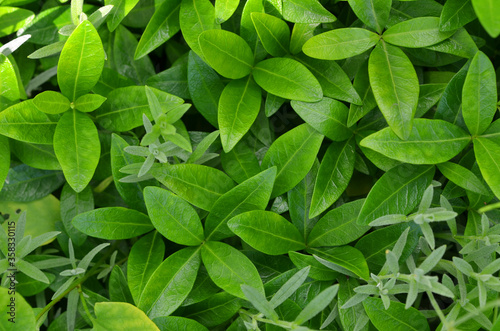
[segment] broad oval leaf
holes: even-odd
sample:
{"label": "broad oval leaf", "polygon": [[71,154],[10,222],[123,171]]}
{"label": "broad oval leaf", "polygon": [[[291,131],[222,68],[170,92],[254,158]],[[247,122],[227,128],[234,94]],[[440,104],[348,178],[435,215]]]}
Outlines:
{"label": "broad oval leaf", "polygon": [[177,316],[161,316],[153,319],[153,322],[162,330],[178,330],[201,331],[209,331],[206,327],[199,323],[194,320],[183,317]]}
{"label": "broad oval leaf", "polygon": [[481,181],[477,177],[475,174],[466,168],[458,164],[450,162],[445,162],[447,163],[437,164],[438,168],[442,174],[452,182],[461,187],[467,190],[472,191],[479,194],[486,195],[486,196],[490,194]]}
{"label": "broad oval leaf", "polygon": [[482,134],[490,125],[497,110],[497,99],[496,78],[495,69],[489,58],[483,52],[479,51],[474,57],[469,67],[462,91],[462,115],[469,131],[473,136]]}
{"label": "broad oval leaf", "polygon": [[239,0],[216,0],[215,3],[215,11],[216,23],[222,23],[228,20],[234,13],[237,9],[240,2]]}
{"label": "broad oval leaf", "polygon": [[77,215],[72,222],[75,228],[88,235],[98,238],[111,240],[120,239],[127,239],[135,237],[148,232],[154,229],[148,217],[144,214],[134,210],[121,207],[108,207],[97,209]]}
{"label": "broad oval leaf", "polygon": [[144,189],[144,196],[149,215],[154,226],[160,233],[168,239],[181,245],[194,246],[198,245],[204,240],[203,229],[200,219],[197,213],[191,205],[181,198],[166,190],[156,187],[148,187]]}
{"label": "broad oval leaf", "polygon": [[500,197],[500,175],[499,177],[500,169],[500,145],[486,138],[477,137],[479,138],[474,139],[474,153],[476,157],[481,173],[486,182],[493,192],[497,198]]}
{"label": "broad oval leaf", "polygon": [[83,21],[73,32],[65,44],[60,56],[58,64],[57,75],[58,83],[62,93],[71,101],[75,101],[79,97],[89,92],[97,83],[102,72],[104,65],[105,56],[101,40],[96,30],[89,21]]}
{"label": "broad oval leaf", "polygon": [[353,132],[348,128],[346,124],[348,113],[348,108],[343,103],[336,100],[324,97],[320,102],[311,103],[292,100],[291,105],[295,111],[303,120],[322,134],[334,141],[344,141],[353,135]]}
{"label": "broad oval leaf", "polygon": [[352,138],[344,142],[333,142],[328,148],[322,160],[316,179],[310,207],[309,218],[316,217],[333,204],[341,195],[344,192],[348,185],[354,170],[355,156],[355,139]]}
{"label": "broad oval leaf", "polygon": [[303,124],[289,131],[278,138],[271,146],[264,157],[261,166],[263,169],[277,166],[278,170],[272,196],[275,197],[288,191],[300,182],[307,174],[311,168],[323,140],[323,136],[307,124]]}
{"label": "broad oval leaf", "polygon": [[255,13],[251,13],[251,18],[264,48],[270,55],[278,57],[286,55],[289,51],[290,41],[290,31],[288,25],[283,20],[271,15],[263,13],[253,12]]}
{"label": "broad oval leaf", "polygon": [[364,23],[379,33],[383,31],[389,18],[389,15],[391,10],[392,0],[347,0],[350,6],[358,18]]}
{"label": "broad oval leaf", "polygon": [[179,196],[194,205],[205,210],[210,211],[216,201],[225,193],[234,187],[234,183],[226,174],[219,170],[211,167],[195,164],[180,164],[176,165],[164,164],[159,167],[151,169],[151,174],[165,186]]}
{"label": "broad oval leaf", "polygon": [[235,182],[240,183],[259,173],[260,171],[260,167],[259,162],[253,150],[248,145],[245,140],[241,140],[231,151],[227,153],[221,152],[221,163],[224,170]]}
{"label": "broad oval leaf", "polygon": [[413,48],[427,47],[438,43],[452,36],[456,31],[440,31],[439,24],[440,19],[436,17],[419,17],[404,21],[393,26],[386,30],[383,35],[383,38],[386,42],[397,46]]}
{"label": "broad oval leaf", "polygon": [[252,262],[242,253],[238,250],[227,244],[221,242],[209,241],[202,246],[201,253],[202,259],[210,277],[214,283],[228,293],[243,299],[245,298],[244,294],[241,289],[241,285],[245,284],[256,289],[264,295],[264,289],[262,281],[256,268]]}
{"label": "broad oval leaf", "polygon": [[308,249],[308,252],[317,256],[335,265],[333,265],[323,262],[325,261],[318,260],[326,266],[338,272],[346,274],[350,274],[350,276],[357,276],[366,280],[369,279],[369,271],[367,263],[362,253],[356,248],[347,245],[345,246],[335,247],[327,249],[313,248]]}
{"label": "broad oval leaf", "polygon": [[199,44],[205,59],[215,71],[226,78],[237,79],[245,77],[251,72],[254,59],[252,51],[244,39],[234,33],[225,30],[213,29],[201,33],[199,37]]}
{"label": "broad oval leaf", "polygon": [[384,329],[398,331],[406,331],[410,330],[419,331],[423,331],[430,330],[426,317],[418,310],[412,307],[405,309],[405,304],[395,301],[391,301],[388,309],[385,309],[382,299],[373,297],[367,297],[363,302],[363,306],[371,321],[378,330]]}
{"label": "broad oval leaf", "polygon": [[417,166],[406,164],[402,164],[387,171],[376,183],[370,191],[359,214],[357,222],[360,225],[367,225],[379,217],[392,214],[408,214],[415,208],[421,199],[425,190],[429,185],[433,177],[435,170],[435,166]]}
{"label": "broad oval leaf", "polygon": [[209,0],[182,0],[181,3],[179,18],[182,34],[186,42],[193,51],[201,57],[204,57],[198,39],[201,33],[207,30],[216,29],[220,29],[220,24],[217,24],[215,20],[215,8]]}
{"label": "broad oval leaf", "polygon": [[441,31],[450,31],[455,30],[462,27],[476,18],[471,0],[449,0],[444,3],[443,9],[441,13],[440,18],[439,26]]}
{"label": "broad oval leaf", "polygon": [[234,147],[243,137],[248,131],[257,117],[261,106],[262,93],[260,87],[255,83],[251,77],[243,79],[231,81],[224,89],[219,99],[218,114],[218,120],[222,145],[225,153],[231,151]]}
{"label": "broad oval leaf", "polygon": [[297,23],[328,23],[336,21],[336,17],[323,7],[319,1],[315,0],[283,0],[282,8],[283,14],[284,19],[290,22]]}
{"label": "broad oval leaf", "polygon": [[219,240],[232,236],[234,235],[227,226],[227,222],[235,216],[244,212],[255,210],[264,210],[268,204],[276,177],[276,167],[272,167],[254,176],[235,187],[220,197],[213,206],[205,222],[205,232],[207,239]]}
{"label": "broad oval leaf", "polygon": [[81,246],[85,243],[87,236],[74,228],[73,224],[71,223],[73,218],[77,215],[94,209],[94,199],[92,190],[88,185],[82,192],[76,193],[67,183],[63,188],[61,193],[60,200],[61,218],[68,235],[76,246]]}
{"label": "broad oval leaf", "polygon": [[[32,308],[19,292],[17,290],[13,296],[10,289],[1,286],[0,291],[0,304],[2,308],[0,312],[4,315],[0,322],[0,327],[4,330],[32,330],[36,329],[36,321],[35,314]],[[9,306],[13,301],[15,304],[15,311],[14,313],[15,317],[10,314],[11,311]],[[9,321],[9,318],[13,318],[15,322]]]}
{"label": "broad oval leaf", "polygon": [[361,146],[370,148],[386,156],[399,161],[415,164],[435,164],[445,162],[457,155],[471,140],[470,136],[457,126],[441,120],[419,119],[415,119],[412,131],[407,140],[401,140],[390,128],[386,128],[371,135],[365,138],[360,142]]}
{"label": "broad oval leaf", "polygon": [[328,60],[339,60],[348,58],[363,53],[376,45],[380,38],[379,35],[368,30],[359,28],[341,28],[322,33],[311,38],[303,46],[302,51],[307,55],[314,58]]}
{"label": "broad oval leaf", "polygon": [[169,315],[179,307],[188,295],[194,284],[201,261],[199,252],[199,248],[185,248],[170,255],[155,271],[147,283],[144,289],[137,306],[147,314],[151,318]]}
{"label": "broad oval leaf", "polygon": [[251,211],[233,217],[228,223],[229,228],[245,242],[257,250],[269,255],[278,255],[285,254],[290,251],[296,251],[306,248],[302,236],[295,226],[277,213],[266,211]]}
{"label": "broad oval leaf", "polygon": [[320,101],[323,95],[322,89],[319,83],[312,73],[302,64],[292,59],[286,58],[271,58],[258,63],[254,68],[253,76],[258,85],[268,92],[277,96],[287,99],[309,102]]}
{"label": "broad oval leaf", "polygon": [[41,111],[45,113],[52,114],[57,114],[62,113],[70,109],[70,102],[65,96],[60,93],[53,91],[44,91],[43,93],[37,94],[33,100],[34,105]]}
{"label": "broad oval leaf", "polygon": [[61,167],[56,157],[54,152],[53,145],[46,145],[29,143],[23,142],[16,140],[10,140],[11,149],[18,159],[28,166],[39,169],[48,170],[61,170]]}
{"label": "broad oval leaf", "polygon": [[158,331],[160,330],[148,316],[142,311],[133,305],[125,302],[97,302],[94,309],[96,317],[93,321],[93,331],[103,331],[119,329],[125,331],[141,330],[146,331]]}
{"label": "broad oval leaf", "polygon": [[59,121],[56,128],[54,136],[54,151],[61,166],[66,179],[72,188],[77,192],[82,191],[88,184],[92,178],[99,162],[101,147],[97,130],[92,120],[87,116],[75,110],[73,110],[64,114]]}
{"label": "broad oval leaf", "polygon": [[417,108],[419,92],[419,82],[414,67],[408,58],[401,49],[387,44],[382,41],[375,48],[370,55],[369,62],[369,76],[370,84],[378,106],[392,130],[402,139],[406,140],[409,136],[412,129],[412,121]]}
{"label": "broad oval leaf", "polygon": [[9,35],[30,24],[34,17],[34,13],[31,11],[26,9],[7,6],[6,4],[0,8],[0,15],[3,19],[0,23],[0,37],[8,36]]}
{"label": "broad oval leaf", "polygon": [[472,4],[475,12],[481,24],[491,37],[494,38],[498,37],[500,34],[500,8],[497,3],[493,0],[472,0]]}
{"label": "broad oval leaf", "polygon": [[0,53],[0,111],[2,111],[8,107],[19,102],[20,96],[20,91],[18,83],[14,66],[6,56]]}
{"label": "broad oval leaf", "polygon": [[95,110],[101,106],[106,100],[107,98],[104,97],[98,94],[87,94],[78,98],[74,103],[74,108],[82,112],[91,112]]}
{"label": "broad oval leaf", "polygon": [[48,116],[37,109],[32,100],[28,100],[14,105],[0,112],[0,134],[4,135],[10,138],[30,143],[41,144],[53,144],[53,138],[57,123],[53,118]]}
{"label": "broad oval leaf", "polygon": [[139,0],[106,0],[103,2],[107,5],[112,5],[113,7],[111,11],[107,20],[107,24],[108,30],[112,32],[119,26],[122,21],[134,8],[138,4]]}

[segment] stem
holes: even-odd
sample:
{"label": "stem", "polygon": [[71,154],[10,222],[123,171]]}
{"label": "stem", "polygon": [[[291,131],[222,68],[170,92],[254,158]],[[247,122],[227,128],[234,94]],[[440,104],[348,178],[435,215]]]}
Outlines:
{"label": "stem", "polygon": [[448,323],[436,300],[432,292],[428,291],[427,290],[427,294],[433,307],[440,319],[442,323],[445,330],[449,329],[448,328]]}
{"label": "stem", "polygon": [[94,318],[91,314],[88,308],[85,297],[84,297],[81,285],[78,285],[78,290],[83,307],[87,315],[92,323],[93,326],[94,324],[95,319]]}

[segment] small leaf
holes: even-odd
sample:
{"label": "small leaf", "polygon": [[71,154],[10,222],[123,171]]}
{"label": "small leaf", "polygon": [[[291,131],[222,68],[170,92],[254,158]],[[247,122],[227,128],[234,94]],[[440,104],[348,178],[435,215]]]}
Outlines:
{"label": "small leaf", "polygon": [[52,114],[58,114],[64,112],[70,108],[70,101],[64,96],[60,93],[52,91],[45,91],[37,95],[33,100],[34,105],[41,111],[45,113]]}
{"label": "small leaf", "polygon": [[247,285],[242,285],[241,288],[246,298],[256,309],[262,313],[267,317],[277,321],[279,317],[271,305],[267,300],[265,296],[257,290]]}
{"label": "small leaf", "polygon": [[443,175],[447,177],[450,181],[463,188],[474,192],[479,194],[486,195],[490,194],[481,181],[469,170],[461,165],[449,162],[438,164],[438,168]]}
{"label": "small leaf", "polygon": [[95,310],[96,318],[93,322],[93,331],[104,331],[118,329],[125,331],[130,331],[139,329],[145,331],[159,331],[158,327],[150,320],[146,314],[135,306],[128,303],[118,302],[97,302],[95,305]]}
{"label": "small leaf", "polygon": [[474,153],[476,157],[481,173],[486,182],[493,192],[497,198],[500,197],[500,176],[498,176],[500,169],[500,161],[499,156],[500,150],[500,146],[494,142],[486,138],[475,138],[474,141]]}
{"label": "small leaf", "polygon": [[405,305],[399,302],[391,301],[390,307],[386,310],[381,299],[372,297],[368,297],[363,302],[363,306],[371,321],[377,329],[387,329],[401,331],[408,330],[423,331],[430,330],[427,320],[420,311],[412,307],[405,309]]}
{"label": "small leaf", "polygon": [[440,31],[439,26],[439,18],[435,17],[419,17],[404,21],[393,26],[386,30],[383,35],[383,39],[388,43],[402,47],[417,48],[429,46],[436,44],[452,36],[455,31]]}
{"label": "small leaf", "polygon": [[315,316],[328,306],[335,296],[339,288],[339,284],[329,287],[324,290],[308,303],[295,319],[294,322],[300,325],[304,323],[309,320]]}
{"label": "small leaf", "polygon": [[284,19],[290,22],[297,23],[327,23],[336,21],[336,17],[323,7],[319,1],[315,0],[283,0],[283,15]]}
{"label": "small leaf", "polygon": [[106,98],[100,95],[96,94],[87,94],[80,97],[76,100],[74,104],[75,108],[76,109],[82,112],[91,112],[99,108],[106,100]]}
{"label": "small leaf", "polygon": [[237,9],[239,4],[239,0],[216,0],[215,3],[215,11],[216,23],[222,23],[228,20],[234,13]]}
{"label": "small leaf", "polygon": [[390,15],[392,0],[348,0],[349,4],[352,9],[358,18],[364,23],[379,33],[383,31],[389,18],[389,13]]}
{"label": "small leaf", "polygon": [[251,15],[252,20],[263,46],[266,51],[273,56],[279,57],[288,54],[290,42],[290,31],[288,25],[282,20],[274,16],[263,13],[254,12]]}

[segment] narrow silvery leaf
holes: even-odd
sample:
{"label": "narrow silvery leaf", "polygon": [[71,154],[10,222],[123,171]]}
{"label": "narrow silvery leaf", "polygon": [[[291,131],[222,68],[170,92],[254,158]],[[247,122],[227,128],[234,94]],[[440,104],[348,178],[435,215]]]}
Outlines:
{"label": "narrow silvery leaf", "polygon": [[300,270],[291,277],[273,296],[270,301],[271,306],[275,308],[279,306],[282,303],[296,291],[303,283],[306,279],[309,273],[310,265]]}
{"label": "narrow silvery leaf", "polygon": [[255,308],[265,315],[265,316],[274,320],[278,320],[280,318],[274,310],[272,305],[267,301],[265,296],[260,292],[254,288],[245,284],[241,286],[241,289],[245,295],[246,299],[250,301]]}
{"label": "narrow silvery leaf", "polygon": [[0,47],[0,53],[6,56],[8,56],[20,47],[27,41],[31,38],[31,35],[27,34],[19,37],[7,43]]}
{"label": "narrow silvery leaf", "polygon": [[471,276],[474,271],[472,267],[469,263],[462,259],[458,257],[453,257],[453,262],[455,266],[459,271],[468,276]]}
{"label": "narrow silvery leaf", "polygon": [[432,252],[418,267],[424,271],[424,273],[428,273],[438,264],[440,260],[443,256],[446,250],[446,246],[444,245],[437,249]]}
{"label": "narrow silvery leaf", "polygon": [[304,323],[309,320],[315,316],[327,306],[332,301],[336,294],[340,285],[336,284],[328,288],[323,291],[312,300],[307,305],[299,314],[295,319],[294,322],[300,325]]}

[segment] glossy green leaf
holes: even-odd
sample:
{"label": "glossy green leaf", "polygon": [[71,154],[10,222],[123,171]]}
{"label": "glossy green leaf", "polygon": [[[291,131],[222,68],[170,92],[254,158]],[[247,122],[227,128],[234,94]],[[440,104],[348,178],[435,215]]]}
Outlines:
{"label": "glossy green leaf", "polygon": [[291,36],[290,45],[290,52],[294,55],[299,54],[302,50],[302,48],[306,41],[313,37],[315,29],[318,27],[319,23],[313,23],[309,24],[305,23],[296,23],[293,28]]}
{"label": "glossy green leaf", "polygon": [[242,79],[231,81],[224,89],[219,100],[218,113],[218,118],[221,140],[224,152],[228,153],[241,139],[248,131],[257,117],[261,106],[261,88],[255,83],[251,77]]}
{"label": "glossy green leaf", "polygon": [[219,170],[206,166],[195,164],[183,164],[175,165],[165,164],[160,167],[151,169],[151,174],[169,189],[182,198],[202,209],[210,211],[214,204],[220,197],[234,186],[233,182],[226,174]]}
{"label": "glossy green leaf", "polygon": [[383,31],[389,18],[389,13],[390,15],[392,0],[348,0],[349,4],[352,9],[358,18],[364,23],[379,33]]}
{"label": "glossy green leaf", "polygon": [[106,100],[106,98],[100,95],[96,94],[87,94],[80,97],[75,101],[74,105],[75,109],[76,109],[82,112],[91,112],[99,108]]}
{"label": "glossy green leaf", "polygon": [[355,140],[352,138],[344,142],[333,142],[326,151],[317,175],[311,202],[311,208],[309,214],[309,219],[319,215],[334,203],[346,189],[354,170],[355,152]]}
{"label": "glossy green leaf", "polygon": [[445,31],[450,31],[455,30],[462,27],[476,18],[472,4],[472,0],[449,0],[444,3],[443,9],[441,13],[439,26],[440,30]]}
{"label": "glossy green leaf", "polygon": [[19,102],[20,96],[20,92],[18,84],[14,67],[8,58],[4,55],[0,53],[0,111],[4,110],[10,106]]}
{"label": "glossy green leaf", "polygon": [[163,236],[172,241],[182,245],[195,246],[200,244],[204,239],[202,226],[198,215],[194,209],[189,203],[168,191],[157,187],[147,187],[144,191],[144,195],[149,215],[154,226]]}
{"label": "glossy green leaf", "polygon": [[346,124],[348,113],[348,109],[343,103],[336,100],[324,97],[321,101],[312,103],[297,101],[292,101],[291,106],[295,111],[304,121],[331,140],[336,141],[344,141],[353,135],[352,131],[348,128]]}
{"label": "glossy green leaf", "polygon": [[186,318],[177,316],[161,316],[153,319],[153,322],[162,330],[179,330],[202,331],[207,331],[209,330],[199,323],[191,319]]}
{"label": "glossy green leaf", "polygon": [[[36,327],[36,323],[35,314],[32,308],[22,296],[17,291],[13,296],[10,289],[1,286],[0,291],[0,304],[2,308],[0,311],[3,315],[3,317],[0,321],[0,327],[4,330],[12,330],[13,328],[19,330],[34,330]],[[9,305],[13,301],[15,304],[15,310],[12,315]],[[14,323],[8,319],[13,318]],[[14,300],[10,299],[14,297]]]}
{"label": "glossy green leaf", "polygon": [[303,65],[295,60],[287,58],[271,58],[258,63],[254,68],[253,75],[255,80],[262,88],[268,92],[283,98],[308,102],[315,102],[321,100],[323,94],[321,86],[311,72]]}
{"label": "glossy green leaf", "polygon": [[74,227],[84,233],[93,237],[112,240],[117,239],[126,239],[135,237],[153,230],[153,226],[148,217],[144,214],[134,210],[121,207],[108,207],[97,209],[77,215],[72,222]]}
{"label": "glossy green leaf", "polygon": [[251,18],[264,48],[270,55],[279,57],[288,54],[290,42],[290,31],[288,25],[282,20],[274,16],[263,13],[256,12],[251,14]]}
{"label": "glossy green leaf", "polygon": [[339,274],[331,269],[328,268],[315,259],[313,256],[299,253],[292,251],[288,253],[291,260],[297,268],[302,268],[309,267],[310,269],[308,276],[313,279],[321,281],[331,281],[337,279]]}
{"label": "glossy green leaf", "polygon": [[213,206],[205,222],[205,234],[208,239],[219,240],[232,236],[234,235],[227,226],[227,222],[233,217],[245,212],[255,210],[264,210],[268,204],[271,194],[276,176],[276,167],[271,168],[263,171],[238,185],[220,197]]}
{"label": "glossy green leaf", "polygon": [[209,134],[204,137],[199,143],[196,148],[186,161],[186,163],[195,163],[201,159],[206,154],[209,149],[215,142],[219,136],[219,131],[217,130]]}
{"label": "glossy green leaf", "polygon": [[435,17],[419,17],[404,21],[393,26],[386,30],[383,35],[383,39],[388,43],[398,46],[404,47],[415,48],[430,46],[438,43],[450,37],[454,34],[454,31],[440,31],[439,26],[439,18]]}
{"label": "glossy green leaf", "polygon": [[437,164],[438,168],[442,174],[452,182],[461,187],[467,190],[472,191],[479,194],[488,195],[489,193],[480,180],[476,176],[473,172],[462,166],[458,164],[450,162],[445,162],[447,163]]}
{"label": "glossy green leaf", "polygon": [[96,317],[93,321],[93,331],[103,331],[117,329],[125,331],[130,331],[140,329],[144,331],[159,331],[158,327],[153,323],[143,311],[131,304],[122,302],[98,302],[94,307]]}
{"label": "glossy green leaf", "polygon": [[127,280],[120,266],[115,265],[112,270],[110,274],[109,285],[109,290],[110,300],[114,302],[127,302],[133,304],[134,302],[130,291],[127,284]]}
{"label": "glossy green leaf", "polygon": [[107,5],[114,5],[108,17],[107,22],[107,27],[111,32],[115,30],[126,16],[132,11],[134,7],[138,4],[139,0],[106,0],[103,2]]}
{"label": "glossy green leaf", "polygon": [[231,151],[227,153],[221,152],[221,163],[224,170],[232,179],[238,183],[241,183],[260,172],[260,167],[259,162],[254,152],[250,147],[245,140],[241,140]]}
{"label": "glossy green leaf", "polygon": [[347,126],[351,127],[362,118],[377,106],[377,104],[371,88],[369,79],[368,70],[368,61],[365,61],[360,67],[358,71],[355,76],[353,86],[357,92],[359,96],[361,101],[361,105],[351,103],[349,108],[349,112],[347,122]]}
{"label": "glossy green leaf", "polygon": [[422,197],[425,190],[429,185],[433,177],[435,170],[434,166],[418,166],[402,164],[386,172],[375,184],[368,195],[359,214],[357,222],[360,225],[367,225],[374,220],[382,216],[394,214],[408,214],[415,208]]}
{"label": "glossy green leaf", "polygon": [[0,191],[2,190],[5,180],[7,177],[9,171],[10,165],[10,149],[8,137],[0,136]]}
{"label": "glossy green leaf", "polygon": [[458,56],[466,58],[471,58],[475,55],[478,50],[477,45],[469,34],[466,29],[460,28],[449,38],[439,43],[426,47],[426,49]]}
{"label": "glossy green leaf", "polygon": [[345,245],[359,238],[371,228],[368,226],[357,224],[358,215],[364,203],[364,199],[360,199],[349,203],[344,204],[339,207],[332,210],[322,217],[314,227],[308,237],[308,246],[312,247],[331,246],[338,246]]}
{"label": "glossy green leaf", "polygon": [[478,164],[484,179],[495,195],[496,197],[500,197],[500,176],[498,176],[500,169],[500,161],[499,157],[500,149],[500,145],[486,138],[479,138],[474,139],[474,153],[476,157]]}
{"label": "glossy green leaf", "polygon": [[481,24],[491,37],[494,38],[498,37],[500,34],[500,8],[496,4],[494,0],[472,0],[472,4],[475,12]]}
{"label": "glossy green leaf", "polygon": [[446,89],[447,84],[425,84],[421,85],[420,84],[419,99],[415,115],[415,118],[419,118],[426,114],[441,98],[445,89]]}
{"label": "glossy green leaf", "polygon": [[415,119],[412,131],[407,140],[402,140],[389,128],[384,129],[373,134],[367,137],[361,141],[361,146],[370,148],[390,158],[404,162],[415,164],[435,164],[445,162],[456,156],[459,152],[466,147],[472,138],[461,129],[451,123],[440,120]]}
{"label": "glossy green leaf", "polygon": [[369,297],[363,301],[363,306],[371,321],[377,329],[386,329],[402,331],[410,330],[421,331],[430,330],[426,317],[418,310],[412,307],[405,309],[405,305],[403,303],[392,301],[388,309],[385,308],[381,298]]}
{"label": "glossy green leaf", "polygon": [[181,64],[174,66],[155,75],[151,77],[146,81],[146,85],[150,86],[163,91],[177,96],[184,99],[192,99],[189,92],[188,79],[188,63],[186,62],[181,63]]}
{"label": "glossy green leaf", "polygon": [[186,317],[197,321],[207,327],[213,327],[219,325],[232,318],[238,311],[241,307],[241,299],[229,294],[226,292],[220,292],[203,301],[193,305],[186,307],[185,314]]}
{"label": "glossy green leaf", "polygon": [[245,284],[254,288],[264,295],[264,289],[259,275],[256,268],[248,258],[242,253],[228,244],[213,241],[209,241],[203,245],[201,251],[202,259],[210,277],[214,283],[228,293],[241,298],[245,298],[244,294],[241,289],[241,285]]}
{"label": "glossy green leaf", "polygon": [[219,0],[215,1],[215,11],[216,23],[222,23],[228,20],[234,14],[237,9],[239,4],[239,0]]}
{"label": "glossy green leaf", "polygon": [[323,7],[319,1],[315,0],[283,0],[283,15],[284,19],[290,22],[297,23],[328,23],[336,21],[336,17]]}
{"label": "glossy green leaf", "polygon": [[233,33],[225,30],[213,29],[201,33],[198,40],[201,49],[206,60],[214,70],[224,77],[234,79],[242,78],[248,75],[252,69],[253,61],[253,55],[250,48],[244,39]]}
{"label": "glossy green leaf", "polygon": [[303,124],[289,131],[278,138],[271,146],[264,157],[261,166],[264,169],[276,166],[278,170],[272,196],[275,197],[288,191],[296,185],[307,175],[313,164],[322,142],[323,136],[307,124]]}
{"label": "glossy green leaf", "polygon": [[203,55],[198,39],[201,33],[207,30],[216,29],[220,29],[220,25],[216,23],[215,16],[215,9],[209,0],[182,0],[181,3],[179,18],[182,34],[188,45],[198,56],[202,57]]}
{"label": "glossy green leaf", "polygon": [[380,38],[380,36],[368,30],[359,28],[341,28],[322,33],[313,37],[306,42],[302,49],[305,54],[314,58],[326,60],[339,60],[348,58],[356,55],[361,54],[375,46]]}
{"label": "glossy green leaf", "polygon": [[165,250],[165,245],[161,236],[158,232],[154,231],[144,236],[135,243],[132,247],[129,254],[127,266],[127,276],[129,288],[135,302],[138,303],[144,288],[155,271],[163,261]]}
{"label": "glossy green leaf", "polygon": [[134,59],[139,59],[153,51],[176,34],[180,29],[179,16],[181,1],[179,0],[169,0],[163,2],[155,11],[154,15],[153,15],[140,39],[134,55]]}
{"label": "glossy green leaf", "polygon": [[67,181],[76,192],[81,192],[88,184],[92,178],[98,163],[101,148],[97,131],[95,125],[89,117],[77,111],[73,110],[64,114],[59,121],[56,128],[54,136],[54,151],[61,166]]}
{"label": "glossy green leaf", "polygon": [[[357,276],[366,280],[369,278],[369,271],[367,263],[362,253],[356,248],[347,245],[345,246],[335,247],[327,249],[315,248],[311,248],[307,251],[321,258],[319,261],[328,267],[336,271],[353,276]],[[320,260],[322,259],[326,260],[326,262]]]}
{"label": "glossy green leaf", "polygon": [[402,139],[407,140],[412,130],[412,120],[415,113],[418,101],[419,87],[418,79],[414,68],[407,56],[399,48],[389,45],[381,41],[370,55],[369,62],[369,74],[370,84],[378,106],[392,130]]}
{"label": "glossy green leaf", "polygon": [[151,318],[169,315],[179,307],[192,289],[201,261],[199,252],[199,248],[185,248],[169,256],[156,270],[147,283],[137,305],[142,310]]}
{"label": "glossy green leaf", "polygon": [[85,188],[84,190],[78,193],[73,190],[67,183],[63,188],[60,196],[61,216],[64,226],[68,235],[76,246],[82,246],[85,242],[88,236],[77,230],[72,223],[72,219],[79,214],[90,211],[94,209],[94,199],[92,191],[90,187]]}
{"label": "glossy green leaf", "polygon": [[23,102],[13,105],[0,113],[0,134],[18,140],[30,143],[43,144],[52,144],[57,122],[50,118],[45,114],[39,111],[31,99]]}
{"label": "glossy green leaf", "polygon": [[306,248],[300,233],[291,223],[281,216],[275,213],[267,211],[251,211],[233,217],[228,223],[229,228],[245,242],[257,250],[269,255],[279,255],[284,254],[290,251],[297,251]]}
{"label": "glossy green leaf", "polygon": [[27,165],[34,168],[46,170],[61,170],[60,165],[56,157],[54,152],[53,145],[46,145],[29,143],[23,142],[16,140],[10,140],[11,150],[16,156],[18,159]]}
{"label": "glossy green leaf", "polygon": [[37,109],[45,113],[52,114],[57,114],[62,113],[70,109],[70,102],[65,96],[60,93],[52,91],[45,91],[36,95],[36,97],[32,100]]}
{"label": "glossy green leaf", "polygon": [[466,125],[472,135],[480,135],[486,130],[491,123],[496,112],[497,103],[496,74],[493,65],[487,56],[482,52],[478,52],[473,58],[466,76],[462,92],[462,112],[464,119]]}
{"label": "glossy green leaf", "polygon": [[84,21],[75,29],[67,41],[61,53],[58,64],[57,74],[58,83],[62,93],[71,101],[75,101],[79,97],[89,92],[96,84],[102,72],[104,65],[105,56],[101,40],[96,30],[90,22]]}
{"label": "glossy green leaf", "polygon": [[2,20],[0,24],[0,37],[7,36],[17,31],[22,28],[28,24],[32,21],[34,17],[34,13],[31,11],[26,9],[14,7],[10,7],[4,4],[0,9],[0,17],[2,17]]}
{"label": "glossy green leaf", "polygon": [[[369,319],[362,305],[357,305],[347,308],[343,308],[339,309],[339,314],[341,325],[347,330],[361,330],[365,331],[369,330]],[[359,287],[359,282],[354,278],[346,278],[344,275],[338,278],[339,283],[338,300],[338,304],[341,308],[349,299],[355,295],[354,288]],[[361,326],[364,320],[365,326]]]}

